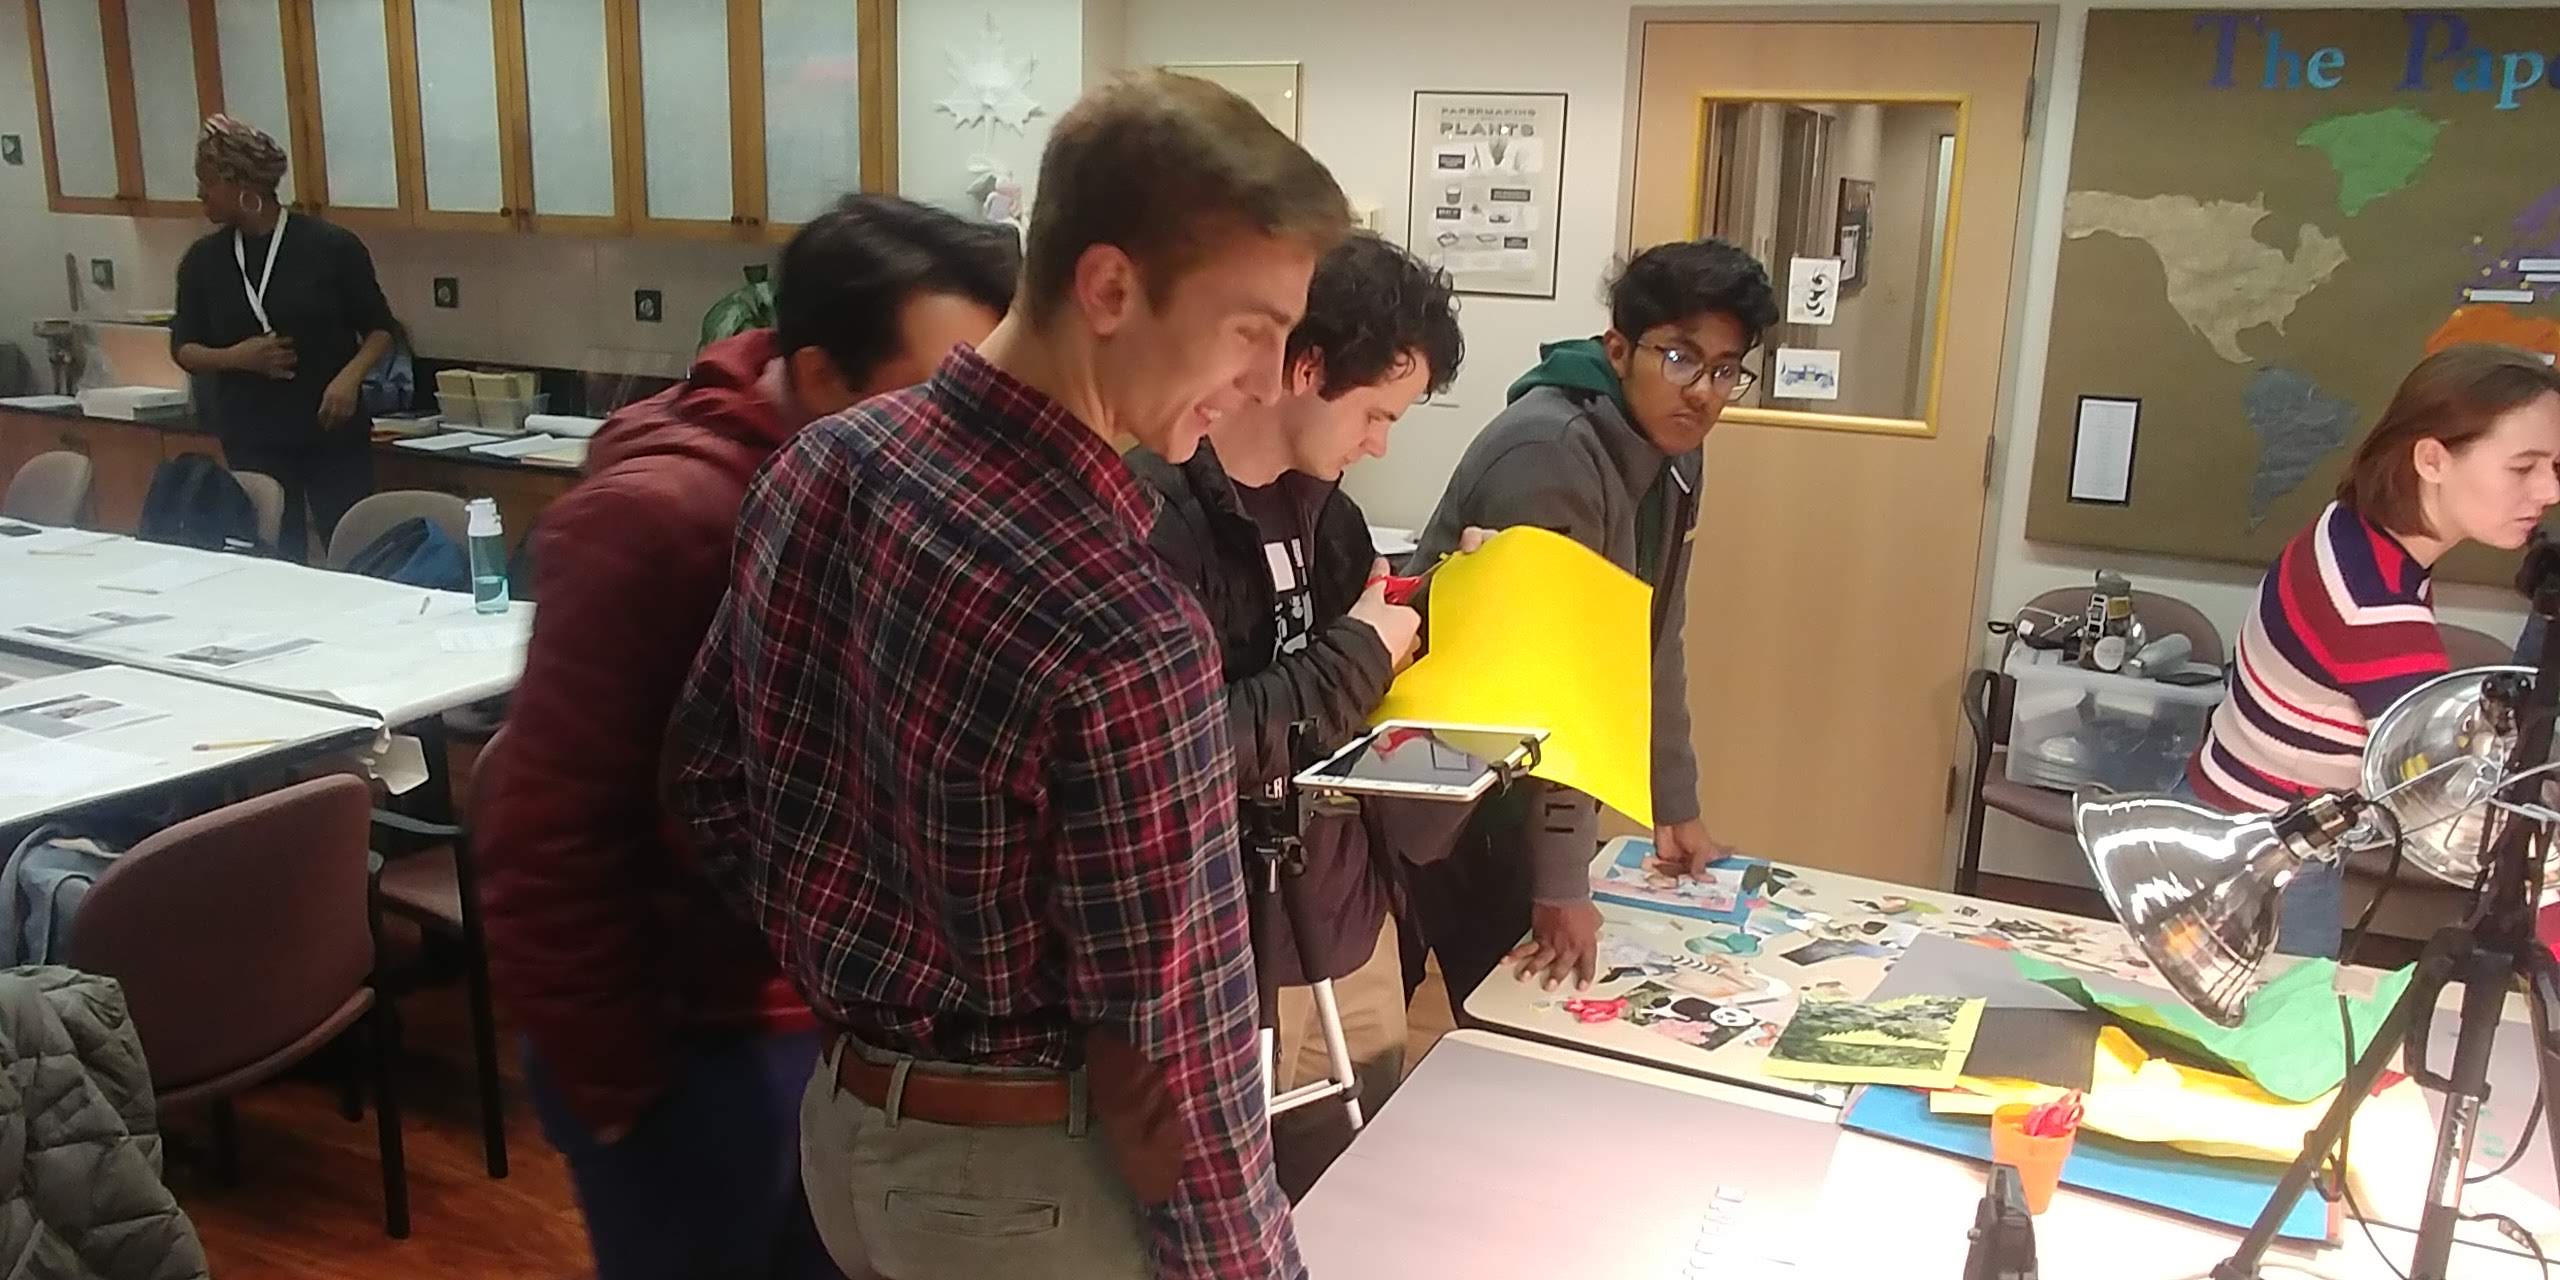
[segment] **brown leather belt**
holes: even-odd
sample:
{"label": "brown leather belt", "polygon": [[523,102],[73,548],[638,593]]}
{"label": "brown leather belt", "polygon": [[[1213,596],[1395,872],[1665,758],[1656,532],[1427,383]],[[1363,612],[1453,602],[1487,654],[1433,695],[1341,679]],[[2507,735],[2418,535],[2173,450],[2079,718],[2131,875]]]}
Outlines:
{"label": "brown leather belt", "polygon": [[[897,1110],[899,1116],[933,1123],[978,1127],[1025,1127],[1065,1124],[1072,1104],[1069,1083],[1064,1073],[1040,1078],[1007,1078],[937,1071],[934,1064],[919,1060],[908,1070]],[[836,1078],[839,1088],[874,1107],[888,1109],[894,1068],[869,1061],[840,1037]]]}

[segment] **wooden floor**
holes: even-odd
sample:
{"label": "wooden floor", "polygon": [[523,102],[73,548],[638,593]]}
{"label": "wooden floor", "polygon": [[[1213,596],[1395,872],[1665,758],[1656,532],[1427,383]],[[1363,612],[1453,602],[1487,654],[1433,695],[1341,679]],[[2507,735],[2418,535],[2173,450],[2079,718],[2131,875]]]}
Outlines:
{"label": "wooden floor", "polygon": [[[337,1110],[337,1087],[327,1075],[287,1079],[255,1090],[240,1102],[241,1179],[235,1187],[222,1186],[203,1159],[209,1129],[204,1114],[175,1113],[162,1118],[172,1138],[167,1179],[200,1231],[216,1280],[564,1280],[591,1275],[582,1230],[563,1163],[541,1137],[509,1063],[511,1176],[501,1182],[485,1176],[461,1003],[452,991],[414,995],[402,1005],[409,1062],[402,1081],[413,1218],[412,1238],[396,1242],[383,1233],[373,1117],[350,1123]],[[1414,999],[1411,1063],[1449,1028],[1447,999],[1435,972]]]}

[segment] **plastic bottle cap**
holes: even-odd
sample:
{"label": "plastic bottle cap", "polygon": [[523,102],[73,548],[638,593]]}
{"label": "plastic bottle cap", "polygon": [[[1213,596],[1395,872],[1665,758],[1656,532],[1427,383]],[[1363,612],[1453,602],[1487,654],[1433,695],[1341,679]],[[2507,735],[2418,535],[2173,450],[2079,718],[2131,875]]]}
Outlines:
{"label": "plastic bottle cap", "polygon": [[502,521],[497,507],[493,498],[476,498],[468,501],[466,507],[468,519],[467,536],[474,537],[502,535]]}

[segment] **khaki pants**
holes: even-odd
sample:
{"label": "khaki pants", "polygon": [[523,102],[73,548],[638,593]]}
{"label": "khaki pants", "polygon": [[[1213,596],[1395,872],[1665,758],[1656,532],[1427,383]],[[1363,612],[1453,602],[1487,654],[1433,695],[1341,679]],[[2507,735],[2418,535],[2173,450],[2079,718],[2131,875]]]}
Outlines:
{"label": "khaki pants", "polygon": [[[821,1057],[802,1100],[801,1161],[809,1209],[830,1254],[853,1277],[876,1274],[889,1280],[1143,1280],[1153,1274],[1139,1208],[1085,1102],[1080,1072],[1076,1081],[1076,1113],[1064,1126],[972,1127],[930,1123],[869,1105],[836,1085],[835,1059],[840,1052],[862,1052],[875,1061],[894,1064],[897,1057],[861,1048],[848,1038]],[[1004,1069],[935,1066],[936,1071],[957,1070],[993,1075],[1022,1074]]]}
{"label": "khaki pants", "polygon": [[[1393,916],[1385,920],[1370,958],[1358,969],[1334,982],[1334,993],[1365,1116],[1373,1116],[1401,1079],[1408,1035],[1400,949]],[[1272,1119],[1274,1161],[1284,1190],[1295,1202],[1349,1143],[1353,1136],[1338,1099],[1304,1105]],[[1274,1063],[1281,1090],[1316,1082],[1329,1076],[1329,1059],[1309,987],[1287,987],[1280,991]]]}

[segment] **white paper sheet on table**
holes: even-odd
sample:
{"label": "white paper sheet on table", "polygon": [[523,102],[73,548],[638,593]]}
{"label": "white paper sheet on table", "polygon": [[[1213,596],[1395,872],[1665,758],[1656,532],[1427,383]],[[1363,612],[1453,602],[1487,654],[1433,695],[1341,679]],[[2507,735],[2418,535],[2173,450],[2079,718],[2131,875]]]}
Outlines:
{"label": "white paper sheet on table", "polygon": [[48,797],[91,791],[104,784],[143,779],[157,767],[152,759],[124,752],[59,741],[42,743],[37,747],[0,752],[0,795]]}
{"label": "white paper sheet on table", "polygon": [[[63,555],[83,555],[99,544],[114,541],[117,535],[69,528],[39,528],[35,533],[0,537],[0,555],[11,553],[58,556]],[[20,528],[34,527],[19,524]]]}
{"label": "white paper sheet on table", "polygon": [[570,442],[549,436],[535,435],[471,446],[470,452],[481,456],[512,458],[565,447]]}
{"label": "white paper sheet on table", "polygon": [[501,624],[443,629],[436,633],[438,648],[447,653],[461,654],[496,652],[524,646],[528,639],[526,633],[517,627]]}
{"label": "white paper sheet on table", "polygon": [[157,595],[176,590],[231,573],[243,567],[246,562],[207,556],[203,557],[173,557],[155,562],[97,582],[100,589],[136,594]]}
{"label": "white paper sheet on table", "polygon": [[112,609],[100,609],[81,615],[22,625],[16,630],[40,639],[62,641],[93,641],[107,633],[169,621],[172,614]]}
{"label": "white paper sheet on table", "polygon": [[424,452],[443,452],[485,444],[502,438],[488,434],[464,431],[444,433],[430,436],[393,441],[395,447]]}
{"label": "white paper sheet on table", "polygon": [[313,648],[320,642],[308,637],[249,633],[230,635],[208,643],[188,647],[168,654],[169,660],[213,672],[225,672]]}
{"label": "white paper sheet on table", "polygon": [[52,741],[148,722],[162,717],[166,713],[79,689],[0,705],[0,727],[33,739]]}

